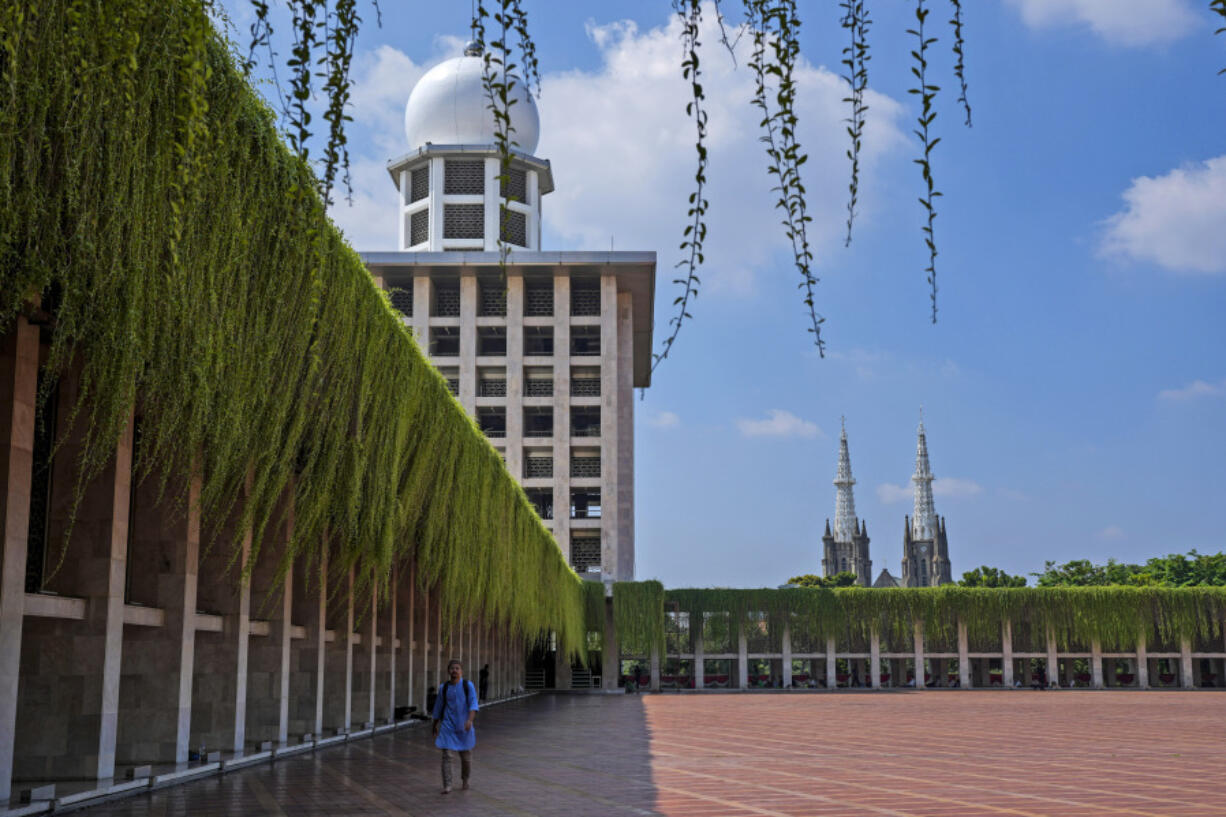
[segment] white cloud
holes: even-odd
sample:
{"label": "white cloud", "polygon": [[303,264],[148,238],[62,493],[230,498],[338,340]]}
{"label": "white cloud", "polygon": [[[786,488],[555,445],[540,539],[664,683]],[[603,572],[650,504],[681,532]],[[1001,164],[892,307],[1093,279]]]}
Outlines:
{"label": "white cloud", "polygon": [[1216,397],[1226,395],[1226,379],[1213,384],[1199,379],[1181,388],[1163,390],[1159,392],[1157,399],[1167,401],[1186,401],[1202,397]]}
{"label": "white cloud", "polygon": [[1124,538],[1125,534],[1124,530],[1120,527],[1116,525],[1110,525],[1096,533],[1096,538],[1106,541],[1117,541]]}
{"label": "white cloud", "polygon": [[676,413],[669,411],[660,411],[648,417],[647,420],[648,425],[658,428],[671,428],[679,426],[680,422],[680,417]]}
{"label": "white cloud", "polygon": [[1026,24],[1032,28],[1043,28],[1064,25],[1088,26],[1094,33],[1109,43],[1126,46],[1144,46],[1170,43],[1197,27],[1198,21],[1188,0],[1009,0],[1010,4],[1017,8]]}
{"label": "white cloud", "polygon": [[1205,274],[1226,274],[1226,230],[1221,229],[1226,222],[1226,154],[1201,163],[1190,164],[1158,177],[1141,177],[1134,179],[1123,195],[1127,208],[1108,218],[1100,249],[1102,254],[1155,263],[1170,271]]}
{"label": "white cloud", "polygon": [[769,409],[766,419],[755,420],[743,418],[735,421],[742,435],[749,437],[766,436],[815,438],[822,434],[816,423],[804,420],[787,411],[779,409]]}
{"label": "white cloud", "polygon": [[[975,496],[982,492],[982,486],[972,480],[950,477],[937,478],[933,482],[933,496],[954,499]],[[914,497],[914,490],[912,484],[898,485],[890,483],[884,483],[877,486],[876,490],[879,500],[884,504],[894,504],[905,501],[911,501]]]}
{"label": "white cloud", "polygon": [[[695,128],[684,112],[690,87],[678,70],[680,26],[674,16],[669,25],[644,31],[628,21],[588,26],[588,35],[603,59],[598,71],[547,74],[542,81],[540,155],[552,163],[557,190],[544,200],[544,221],[568,248],[608,249],[612,237],[616,249],[656,249],[660,254],[660,269],[670,268],[676,259],[694,174]],[[738,69],[720,46],[711,22],[701,37],[708,47],[702,65],[709,124],[709,181],[704,195],[710,202],[703,280],[714,291],[750,291],[756,273],[785,247],[759,136],[757,110],[749,106],[754,80],[745,66],[749,42],[743,37],[738,48]],[[810,237],[818,257],[839,247],[846,200],[846,88],[839,76],[802,59],[797,69],[799,137],[810,158],[803,168],[809,197]],[[871,108],[862,151],[861,207],[866,218],[873,212],[875,170],[884,154],[900,150],[906,141],[897,126],[902,107],[890,98],[870,92],[867,102]]]}

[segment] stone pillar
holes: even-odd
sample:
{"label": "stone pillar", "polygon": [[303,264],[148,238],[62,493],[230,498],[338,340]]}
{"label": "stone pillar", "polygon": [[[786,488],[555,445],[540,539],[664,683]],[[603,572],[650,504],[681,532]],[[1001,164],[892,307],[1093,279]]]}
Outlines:
{"label": "stone pillar", "polygon": [[351,725],[351,707],[353,680],[353,640],[352,636],[354,623],[353,572],[352,567],[345,576],[343,589],[336,594],[341,605],[335,606],[330,616],[332,639],[326,651],[328,655],[325,684],[323,726],[341,732],[348,731]]}
{"label": "stone pillar", "polygon": [[1194,685],[1193,666],[1191,644],[1191,640],[1185,637],[1180,640],[1180,684],[1183,689],[1193,689]]}
{"label": "stone pillar", "polygon": [[1147,648],[1146,638],[1143,634],[1138,640],[1136,647],[1136,662],[1137,682],[1139,689],[1145,689],[1149,688],[1149,674]]}
{"label": "stone pillar", "polygon": [[1091,656],[1090,660],[1091,672],[1091,684],[1093,689],[1101,689],[1104,687],[1103,674],[1103,662],[1100,642],[1095,638],[1091,643]]}
{"label": "stone pillar", "polygon": [[705,685],[705,659],[704,636],[703,632],[705,613],[697,612],[698,622],[697,629],[694,629],[694,622],[691,618],[691,630],[693,634],[694,666],[695,690],[703,689]]}
{"label": "stone pillar", "polygon": [[252,573],[252,591],[256,594],[257,614],[268,635],[253,636],[249,650],[248,662],[247,739],[257,742],[271,741],[283,746],[287,743],[288,733],[293,585],[293,565],[289,564],[284,573],[280,572],[282,558],[293,533],[292,494],[287,494],[283,511],[283,524],[267,534]]}
{"label": "stone pillar", "polygon": [[1002,684],[1004,688],[1011,689],[1014,685],[1014,667],[1011,620],[1005,618],[1002,622]]}
{"label": "stone pillar", "polygon": [[321,736],[324,728],[324,708],[326,684],[327,652],[326,633],[327,629],[328,567],[328,549],[325,542],[320,548],[320,564],[318,573],[316,591],[318,598],[315,614],[309,618],[306,626],[307,638],[312,640],[316,649],[314,719],[312,732],[317,737]]}
{"label": "stone pillar", "polygon": [[880,636],[875,626],[870,635],[870,662],[869,673],[870,687],[873,689],[880,689]]}
{"label": "stone pillar", "polygon": [[407,615],[404,632],[402,636],[402,648],[406,656],[407,667],[404,706],[415,706],[415,691],[417,687],[415,675],[415,658],[418,647],[416,617],[416,610],[417,598],[415,565],[409,565],[407,585],[401,592],[403,597],[407,597],[406,611]]}
{"label": "stone pillar", "polygon": [[35,431],[39,342],[39,328],[18,315],[14,326],[0,344],[0,529],[3,533],[3,550],[0,556],[0,804],[7,804],[10,797],[19,682],[25,595],[25,579]]}
{"label": "stone pillar", "polygon": [[393,563],[389,585],[390,597],[386,605],[382,630],[385,634],[382,653],[386,665],[383,671],[385,700],[381,710],[386,723],[395,723],[395,715],[397,680],[397,642],[399,630],[398,625],[398,573],[397,566]]}
{"label": "stone pillar", "polygon": [[785,623],[782,629],[781,641],[782,663],[781,670],[782,686],[786,689],[792,687],[792,653],[790,625]]}
{"label": "stone pillar", "polygon": [[656,692],[660,691],[661,685],[661,658],[658,650],[652,650],[649,657],[650,677],[650,687],[651,691]]}
{"label": "stone pillar", "polygon": [[423,589],[421,594],[422,598],[420,614],[420,621],[421,637],[419,641],[419,674],[422,682],[418,685],[417,699],[414,703],[418,706],[419,711],[428,714],[427,702],[432,679],[429,672],[430,660],[430,628],[431,616],[430,612],[431,592],[427,589]]}
{"label": "stone pillar", "polygon": [[[135,487],[137,496],[131,521],[129,588],[131,599],[162,611],[163,623],[160,627],[128,627],[125,632],[125,650],[121,666],[125,693],[121,698],[117,732],[116,761],[123,764],[187,763],[190,738],[199,559],[201,478],[197,472],[184,483],[173,477],[165,483],[155,475]],[[181,499],[184,503],[182,510],[173,506]]]}
{"label": "stone pillar", "polygon": [[1056,640],[1054,630],[1049,628],[1047,633],[1046,646],[1047,650],[1046,669],[1047,686],[1059,688],[1059,665]]}
{"label": "stone pillar", "polygon": [[826,641],[826,653],[825,657],[826,673],[826,689],[832,691],[837,688],[837,668],[835,642],[834,637],[828,637]]}
{"label": "stone pillar", "polygon": [[747,646],[747,638],[743,620],[738,620],[737,625],[737,634],[738,656],[737,679],[738,688],[743,689],[748,688],[748,669]]}
{"label": "stone pillar", "polygon": [[965,621],[959,619],[957,623],[957,635],[959,670],[959,688],[972,688],[972,675],[969,654],[969,643],[967,628]]}
{"label": "stone pillar", "polygon": [[[614,625],[612,598],[606,595],[604,606],[605,611],[604,620],[604,632],[602,662],[603,667],[602,684],[605,690],[615,690],[619,687],[620,679],[620,652],[616,629]],[[512,687],[519,687],[518,683],[513,682]],[[518,666],[518,654],[514,666]]]}
{"label": "stone pillar", "polygon": [[[84,488],[61,569],[44,586],[53,593],[86,598],[84,620],[27,619],[22,639],[21,684],[34,683],[46,690],[46,705],[17,708],[12,776],[24,779],[105,779],[114,777],[123,638],[124,590],[128,536],[133,438],[131,415],[111,460]],[[81,454],[81,417],[76,427],[64,436],[53,466],[48,540],[54,548],[65,536],[76,491],[75,464]],[[75,368],[60,379],[57,413],[59,429],[66,429],[79,396],[80,374]],[[6,547],[14,531],[5,529]]]}
{"label": "stone pillar", "polygon": [[913,626],[914,640],[915,689],[920,690],[925,688],[924,643],[924,621],[916,619]]}

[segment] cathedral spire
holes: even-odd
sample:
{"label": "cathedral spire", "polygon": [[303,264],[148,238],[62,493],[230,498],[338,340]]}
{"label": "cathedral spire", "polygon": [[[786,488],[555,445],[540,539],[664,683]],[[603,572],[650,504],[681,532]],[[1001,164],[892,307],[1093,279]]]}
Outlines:
{"label": "cathedral spire", "polygon": [[851,542],[859,532],[859,525],[856,515],[853,491],[855,481],[852,476],[847,438],[844,419],[840,439],[840,447],[836,478],[833,482],[837,489],[836,498],[836,510],[833,535],[836,542]]}
{"label": "cathedral spire", "polygon": [[912,521],[912,537],[916,540],[931,540],[935,538],[937,529],[936,517],[934,506],[932,485],[934,478],[930,466],[921,408],[921,416],[918,428],[916,463],[916,470],[912,478],[914,485],[914,513]]}

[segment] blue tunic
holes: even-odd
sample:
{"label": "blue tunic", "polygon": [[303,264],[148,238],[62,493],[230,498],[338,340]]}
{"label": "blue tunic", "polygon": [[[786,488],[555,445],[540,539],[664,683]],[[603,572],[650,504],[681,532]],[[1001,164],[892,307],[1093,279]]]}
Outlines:
{"label": "blue tunic", "polygon": [[458,686],[447,682],[440,685],[432,715],[435,720],[441,720],[435,746],[442,749],[459,750],[471,750],[475,745],[475,727],[465,731],[464,726],[470,710],[475,711],[479,709],[477,693],[471,681],[465,679]]}

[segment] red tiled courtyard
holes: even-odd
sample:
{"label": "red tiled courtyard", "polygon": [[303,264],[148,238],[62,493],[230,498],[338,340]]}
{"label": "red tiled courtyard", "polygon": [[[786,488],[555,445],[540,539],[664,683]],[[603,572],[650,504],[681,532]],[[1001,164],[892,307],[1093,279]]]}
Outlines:
{"label": "red tiled courtyard", "polygon": [[479,719],[473,790],[440,797],[436,754],[425,728],[412,728],[89,809],[85,815],[475,815],[601,816],[630,815],[1037,815],[1226,815],[1226,695],[1212,692],[966,691],[648,695],[628,696],[547,695],[489,708]]}

